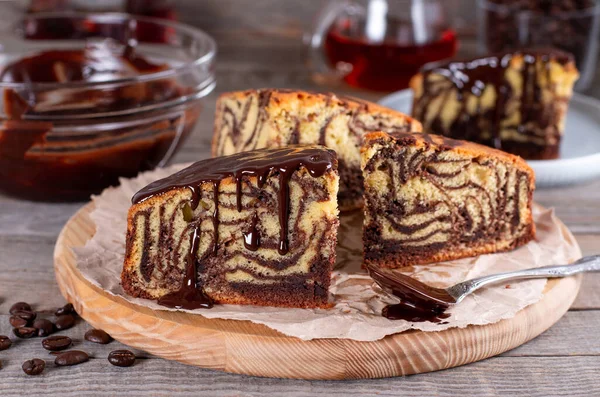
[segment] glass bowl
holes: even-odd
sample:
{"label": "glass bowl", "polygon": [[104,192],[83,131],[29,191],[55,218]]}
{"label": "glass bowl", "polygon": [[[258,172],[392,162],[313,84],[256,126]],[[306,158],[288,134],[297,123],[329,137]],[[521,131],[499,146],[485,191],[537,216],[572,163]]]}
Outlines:
{"label": "glass bowl", "polygon": [[573,54],[581,76],[575,86],[576,90],[583,91],[591,86],[596,70],[596,65],[598,54],[598,43],[600,32],[600,2],[593,0],[584,0],[576,2],[566,1],[552,1],[478,0],[479,46],[482,53],[491,53],[536,47],[554,47],[569,52]]}
{"label": "glass bowl", "polygon": [[[118,177],[131,177],[142,171],[165,165],[193,130],[202,109],[202,99],[215,88],[214,68],[216,45],[213,39],[204,32],[181,23],[124,14],[97,14],[53,13],[26,16],[0,38],[0,89],[2,93],[0,140],[0,190],[26,198],[42,200],[73,200],[84,199],[108,186],[118,184]],[[140,26],[162,32],[159,40],[139,39],[138,34]]]}

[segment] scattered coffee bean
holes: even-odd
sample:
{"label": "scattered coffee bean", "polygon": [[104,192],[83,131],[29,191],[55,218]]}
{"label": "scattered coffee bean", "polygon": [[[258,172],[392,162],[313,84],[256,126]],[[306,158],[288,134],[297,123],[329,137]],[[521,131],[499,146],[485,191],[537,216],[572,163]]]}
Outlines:
{"label": "scattered coffee bean", "polygon": [[73,343],[70,337],[59,335],[54,335],[56,336],[51,336],[42,340],[42,347],[47,350],[52,351],[58,351],[67,349]]}
{"label": "scattered coffee bean", "polygon": [[13,314],[13,316],[19,317],[27,321],[28,322],[32,322],[36,317],[36,313],[31,311],[19,310],[21,311],[15,311]]}
{"label": "scattered coffee bean", "polygon": [[12,343],[12,342],[8,337],[4,335],[0,335],[0,351],[5,350],[11,347]]}
{"label": "scattered coffee bean", "polygon": [[70,328],[74,326],[75,324],[75,317],[71,314],[65,314],[57,317],[57,319],[55,323],[56,329],[61,330],[65,330]]}
{"label": "scattered coffee bean", "polygon": [[18,328],[14,328],[13,331],[14,335],[18,337],[23,339],[27,339],[37,335],[37,329],[32,327],[22,327]]}
{"label": "scattered coffee bean", "polygon": [[38,330],[37,335],[41,337],[45,337],[48,336],[54,332],[54,324],[50,321],[46,319],[36,319],[33,323],[33,328],[35,328]]}
{"label": "scattered coffee bean", "polygon": [[125,349],[120,350],[116,350],[109,353],[108,357],[108,361],[113,365],[123,367],[128,367],[134,364],[136,358],[134,353]]}
{"label": "scattered coffee bean", "polygon": [[75,314],[75,311],[73,306],[71,303],[67,303],[66,305],[56,310],[55,315],[56,317],[67,314]]}
{"label": "scattered coffee bean", "polygon": [[0,369],[2,369],[2,361],[0,361]]}
{"label": "scattered coffee bean", "polygon": [[42,373],[45,367],[45,361],[40,359],[35,358],[35,359],[25,361],[22,366],[23,371],[28,375],[38,375]]}
{"label": "scattered coffee bean", "polygon": [[32,309],[31,307],[28,303],[24,302],[18,302],[14,304],[13,304],[9,310],[10,315],[11,314],[15,314],[15,312],[20,311],[32,311]]}
{"label": "scattered coffee bean", "polygon": [[59,366],[69,366],[76,365],[80,364],[89,360],[88,354],[82,351],[76,350],[71,350],[62,353],[55,358],[55,364]]}
{"label": "scattered coffee bean", "polygon": [[28,321],[20,317],[14,315],[10,317],[9,320],[10,325],[16,328],[24,327],[28,325]]}
{"label": "scattered coffee bean", "polygon": [[109,334],[102,330],[96,329],[91,329],[86,332],[84,336],[85,340],[96,343],[102,344],[106,344],[111,343],[112,339]]}

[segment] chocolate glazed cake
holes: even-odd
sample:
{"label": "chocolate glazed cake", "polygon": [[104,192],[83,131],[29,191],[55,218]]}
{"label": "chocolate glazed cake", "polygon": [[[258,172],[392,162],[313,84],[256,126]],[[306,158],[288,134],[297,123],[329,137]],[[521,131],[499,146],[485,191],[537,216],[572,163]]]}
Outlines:
{"label": "chocolate glazed cake", "polygon": [[571,55],[555,50],[525,51],[495,55],[469,61],[452,61],[429,66],[411,80],[410,86],[414,90],[413,117],[421,121],[426,132],[477,142],[530,159],[550,159],[558,157],[561,138],[563,134],[565,118],[574,83],[579,76]]}
{"label": "chocolate glazed cake", "polygon": [[367,135],[361,152],[363,172],[365,180],[365,210],[364,232],[365,262],[369,265],[392,268],[443,261],[514,249],[530,241],[536,235],[531,209],[534,186],[534,174],[525,161],[519,157],[480,145],[429,134],[398,134],[372,133]]}
{"label": "chocolate glazed cake", "polygon": [[124,291],[135,297],[157,299],[160,304],[171,307],[191,309],[210,306],[214,303],[243,304],[290,307],[327,307],[331,271],[334,265],[338,223],[337,195],[338,189],[337,159],[334,152],[323,147],[294,145],[286,148],[257,150],[198,162],[174,175],[150,184],[135,195],[129,213],[125,261],[121,278]]}
{"label": "chocolate glazed cake", "polygon": [[371,131],[397,132],[404,131],[421,131],[421,125],[406,115],[371,103],[354,99],[337,97],[333,94],[321,94],[298,91],[263,89],[223,94],[218,100],[217,105],[212,152],[213,156],[221,156],[259,148],[286,146],[292,144],[317,144],[326,146],[336,151],[339,163],[340,184],[339,195],[340,209],[344,211],[362,207],[362,176],[360,170],[360,147],[363,135]]}

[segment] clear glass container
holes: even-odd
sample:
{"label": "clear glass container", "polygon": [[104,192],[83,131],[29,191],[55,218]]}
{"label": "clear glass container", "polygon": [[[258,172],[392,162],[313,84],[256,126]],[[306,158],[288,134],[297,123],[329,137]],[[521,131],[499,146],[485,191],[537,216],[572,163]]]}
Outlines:
{"label": "clear glass container", "polygon": [[457,38],[453,27],[454,13],[456,9],[454,0],[331,0],[318,14],[312,32],[306,37],[311,49],[310,63],[317,80],[333,82],[342,80],[355,87],[387,92],[407,88],[409,80],[424,64],[454,56],[457,49]]}
{"label": "clear glass container", "polygon": [[[195,126],[202,108],[202,99],[215,88],[214,68],[216,45],[213,39],[202,31],[180,23],[124,14],[90,14],[55,13],[27,15],[9,31],[2,34],[0,89],[2,93],[0,139],[0,190],[31,199],[48,200],[84,199],[108,186],[118,184],[118,177],[131,177],[142,171],[165,165],[183,143]],[[141,39],[138,35],[140,25],[164,32],[160,41]]]}
{"label": "clear glass container", "polygon": [[575,90],[582,91],[590,87],[596,71],[596,64],[598,56],[598,43],[600,32],[600,1],[595,0],[569,1],[527,0],[478,0],[479,46],[481,54],[515,50],[524,48],[547,47],[557,48],[573,54],[581,76],[575,86]]}

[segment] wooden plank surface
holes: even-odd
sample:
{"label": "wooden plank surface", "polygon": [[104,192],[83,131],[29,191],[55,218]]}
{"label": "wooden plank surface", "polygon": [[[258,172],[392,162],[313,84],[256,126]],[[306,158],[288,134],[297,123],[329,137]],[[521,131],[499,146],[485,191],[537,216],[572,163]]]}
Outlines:
{"label": "wooden plank surface", "polygon": [[207,396],[215,397],[268,396],[304,397],[309,396],[337,397],[360,396],[386,397],[393,396],[469,396],[488,397],[501,395],[538,397],[559,396],[600,396],[600,385],[597,380],[597,372],[600,365],[600,356],[576,356],[572,357],[496,357],[464,367],[415,376],[363,381],[312,381],[260,378],[228,374],[205,370],[190,371],[188,367],[178,364],[174,365],[160,360],[140,360],[131,368],[110,367],[104,358],[94,359],[77,367],[57,368],[50,362],[45,375],[38,377],[26,377],[18,367],[10,366],[1,370],[0,393],[3,397],[23,397],[25,391],[32,396],[55,394],[66,397],[93,396],[97,395],[120,396]]}
{"label": "wooden plank surface", "polygon": [[[83,335],[89,326],[83,322],[64,333],[73,337],[77,347],[90,352],[93,357],[90,362],[72,368],[54,368],[52,361],[39,344],[41,339],[21,340],[8,350],[0,352],[0,396],[45,395],[82,396],[86,395],[243,396],[281,395],[298,396],[396,396],[454,396],[475,395],[486,396],[515,395],[546,396],[573,395],[600,395],[600,380],[597,375],[600,364],[600,343],[597,335],[600,323],[600,274],[586,276],[580,293],[571,310],[550,330],[528,343],[501,356],[460,368],[402,378],[341,382],[301,381],[255,378],[199,369],[145,355],[131,368],[112,367],[105,359],[109,351],[123,346],[116,342],[103,346],[83,342]],[[381,94],[350,90],[346,87],[319,87],[312,81],[310,72],[306,67],[306,52],[301,42],[302,33],[310,24],[318,6],[313,2],[269,0],[204,0],[200,8],[195,0],[178,1],[182,19],[204,28],[217,38],[219,49],[217,70],[218,88],[208,99],[198,127],[174,162],[194,161],[208,156],[214,101],[220,92],[259,87],[284,87],[314,90],[332,90],[376,101]],[[41,310],[50,310],[64,304],[54,280],[52,253],[56,236],[66,221],[83,203],[52,204],[27,202],[0,195],[0,334],[9,334],[8,310],[12,302],[25,299]],[[555,208],[558,215],[575,234],[585,254],[600,253],[600,181],[581,186],[539,190],[535,199],[545,206]],[[48,358],[48,369],[40,378],[27,377],[20,368],[22,362],[33,357]],[[600,77],[588,94],[600,98]],[[462,52],[471,52],[475,46],[473,41],[463,41]]]}

